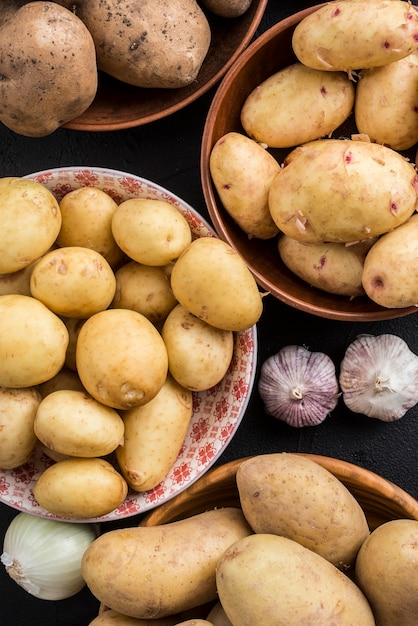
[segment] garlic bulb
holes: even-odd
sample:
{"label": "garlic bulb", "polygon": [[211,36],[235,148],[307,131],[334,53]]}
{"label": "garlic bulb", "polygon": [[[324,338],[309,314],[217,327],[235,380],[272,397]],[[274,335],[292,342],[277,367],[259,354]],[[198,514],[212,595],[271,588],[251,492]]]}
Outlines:
{"label": "garlic bulb", "polygon": [[12,579],[30,594],[38,598],[48,600],[62,600],[78,593],[86,585],[81,573],[81,560],[85,551],[95,538],[96,535],[91,525],[66,522],[42,518],[27,513],[21,512],[12,521],[7,529],[4,539],[3,552],[0,559]]}
{"label": "garlic bulb", "polygon": [[361,335],[349,345],[341,364],[339,380],[343,396],[343,400],[347,407],[354,412],[359,413],[388,422],[401,418],[406,412],[410,408],[418,402],[418,356],[411,351],[404,339],[392,334],[374,335]]}
{"label": "garlic bulb", "polygon": [[259,392],[264,404],[267,413],[293,426],[300,427],[320,424],[335,407],[338,401],[339,389],[334,363],[326,354],[319,352],[311,352],[302,346],[290,345],[283,348],[276,354],[268,358],[262,365],[258,387]]}

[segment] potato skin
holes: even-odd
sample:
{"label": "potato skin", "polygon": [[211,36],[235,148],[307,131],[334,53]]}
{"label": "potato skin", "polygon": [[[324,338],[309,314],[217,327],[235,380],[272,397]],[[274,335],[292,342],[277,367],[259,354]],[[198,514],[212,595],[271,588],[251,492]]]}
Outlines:
{"label": "potato skin", "polygon": [[121,81],[140,87],[151,88],[178,88],[186,86],[195,80],[209,48],[211,36],[209,24],[203,12],[195,0],[178,0],[174,3],[169,0],[141,0],[140,7],[128,0],[109,0],[105,3],[101,0],[78,0],[76,7],[76,14],[87,26],[96,44],[98,68]]}
{"label": "potato skin", "polygon": [[369,298],[381,306],[388,308],[403,308],[417,305],[418,301],[418,215],[413,215],[410,219],[397,228],[383,235],[373,246],[367,255],[364,264],[362,280],[364,289]]}
{"label": "potato skin", "polygon": [[34,496],[38,503],[50,512],[66,518],[85,519],[95,518],[111,512],[123,502],[127,495],[128,490],[127,483],[107,460],[100,458],[66,458],[45,469],[34,486]]}
{"label": "potato skin", "polygon": [[214,237],[203,237],[194,240],[186,249],[174,265],[171,276],[171,285],[177,301],[195,316],[222,330],[240,331],[252,327],[259,319],[263,309],[262,298],[254,278],[241,258],[229,244]]}
{"label": "potato skin", "polygon": [[34,422],[37,409],[42,398],[36,389],[32,387],[19,389],[0,387],[0,469],[12,469],[21,465],[27,461],[35,447],[37,439],[34,430]]}
{"label": "potato skin", "polygon": [[[90,105],[96,95],[98,80],[95,49],[92,36],[82,21],[70,11],[53,2],[29,2],[20,8],[7,19],[0,32],[0,74],[8,78],[7,89],[3,89],[0,110],[0,121],[15,132],[30,137],[40,137],[48,135],[64,124],[84,112]],[[15,59],[20,59],[18,65]]]}
{"label": "potato skin", "polygon": [[232,18],[238,17],[244,14],[251,6],[252,0],[201,0],[201,5],[216,15],[221,17]]}
{"label": "potato skin", "polygon": [[369,239],[349,246],[342,243],[331,242],[327,243],[303,243],[285,235],[279,238],[278,248],[281,259],[287,267],[303,280],[313,286],[329,293],[353,297],[365,294],[362,282],[364,260],[368,251],[378,238]]}
{"label": "potato skin", "polygon": [[355,120],[358,131],[368,135],[373,142],[385,144],[396,150],[405,150],[414,146],[418,140],[418,124],[417,120],[418,100],[418,50],[406,57],[385,66],[361,71],[356,90],[355,111]]}
{"label": "potato skin", "polygon": [[356,0],[339,0],[335,2],[329,3],[306,17],[296,26],[292,39],[292,46],[298,60],[309,67],[318,69],[349,72],[366,68],[382,66],[407,56],[418,47],[416,37],[418,25],[418,8],[403,0],[369,0],[363,2]]}
{"label": "potato skin", "polygon": [[271,184],[281,167],[274,157],[255,141],[241,133],[229,132],[223,136],[216,142],[211,151],[209,165],[212,180],[224,207],[227,212],[248,236],[263,239],[269,239],[277,235],[278,229],[271,217],[268,205],[268,194]]}
{"label": "potato skin", "polygon": [[285,159],[284,166],[274,180],[269,192],[269,207],[274,221],[285,234],[299,241],[308,243],[329,242],[355,242],[380,235],[402,224],[415,212],[417,200],[417,176],[414,166],[395,151],[387,147],[365,141],[346,139],[319,139],[295,148]]}
{"label": "potato skin", "polygon": [[144,620],[124,615],[116,611],[109,609],[102,612],[90,622],[88,626],[177,626],[179,617],[171,616],[159,619],[144,619]]}
{"label": "potato skin", "polygon": [[83,576],[93,595],[107,606],[126,615],[143,619],[155,619],[190,609],[216,599],[216,564],[226,549],[239,539],[252,533],[239,508],[226,508],[212,510],[175,522],[153,527],[124,528],[106,532],[95,540],[84,554],[82,561]]}
{"label": "potato skin", "polygon": [[155,397],[143,406],[133,408],[121,413],[124,425],[124,436],[123,443],[115,450],[120,469],[130,487],[136,491],[146,491],[155,487],[165,478],[176,459],[183,443],[189,426],[193,411],[193,404],[192,393],[177,383],[170,374]]}
{"label": "potato skin", "polygon": [[371,609],[364,595],[351,579],[322,557],[296,542],[285,537],[262,533],[248,536],[238,541],[227,549],[218,563],[216,577],[219,598],[226,613],[234,626],[253,626],[258,623],[267,626],[299,626],[307,624],[342,626],[351,626],[359,624],[363,626],[374,626],[375,622]]}
{"label": "potato skin", "polygon": [[347,570],[353,566],[356,555],[362,543],[369,536],[369,529],[364,512],[357,501],[343,484],[327,470],[312,460],[299,455],[288,453],[275,453],[267,455],[257,456],[243,462],[237,472],[237,484],[243,513],[254,532],[281,535],[293,540],[320,555],[340,569]]}
{"label": "potato skin", "polygon": [[397,623],[406,626],[414,626],[417,620],[418,602],[418,581],[416,573],[418,568],[418,521],[406,519],[388,521],[375,529],[361,547],[357,558],[355,574],[356,581],[367,597],[371,605],[379,626],[392,626]]}
{"label": "potato skin", "polygon": [[329,135],[349,117],[354,104],[355,90],[354,83],[342,72],[329,72],[310,68],[300,63],[294,63],[275,73],[260,84],[249,94],[241,110],[241,122],[247,134],[252,138],[273,148],[288,148]]}

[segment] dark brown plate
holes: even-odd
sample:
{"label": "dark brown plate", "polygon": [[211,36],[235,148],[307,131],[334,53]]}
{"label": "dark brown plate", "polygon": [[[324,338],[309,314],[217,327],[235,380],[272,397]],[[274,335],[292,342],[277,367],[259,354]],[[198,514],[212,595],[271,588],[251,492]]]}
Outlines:
{"label": "dark brown plate", "polygon": [[189,86],[177,89],[147,89],[135,87],[119,81],[103,73],[99,74],[99,86],[95,100],[85,112],[64,126],[69,129],[85,131],[110,131],[124,129],[147,124],[172,114],[198,99],[220,80],[251,41],[262,18],[267,4],[267,0],[253,0],[249,9],[241,17],[226,19],[207,13],[212,35],[211,44],[196,81]]}

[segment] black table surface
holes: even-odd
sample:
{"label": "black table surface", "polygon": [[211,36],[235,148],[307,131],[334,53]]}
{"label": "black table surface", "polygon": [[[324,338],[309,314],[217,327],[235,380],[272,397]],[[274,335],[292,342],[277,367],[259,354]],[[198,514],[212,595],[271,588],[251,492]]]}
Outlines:
{"label": "black table surface", "polygon": [[[60,129],[48,137],[37,139],[20,136],[0,125],[0,176],[21,176],[43,169],[60,166],[87,165],[114,168],[147,178],[169,189],[189,203],[209,220],[200,183],[199,161],[201,137],[208,108],[215,92],[215,88],[194,103],[163,120],[129,130],[91,133]],[[349,412],[341,402],[320,426],[295,429],[266,415],[255,385],[245,416],[235,436],[217,463],[224,463],[243,456],[280,451],[307,452],[334,457],[362,466],[392,481],[418,499],[418,405],[397,422],[387,423]],[[258,326],[258,369],[264,360],[285,345],[296,344],[328,354],[338,366],[348,345],[361,333],[393,333],[403,338],[418,355],[418,315],[414,314],[392,321],[360,323],[341,322],[317,317],[292,309],[271,297],[264,300],[264,311]],[[0,621],[5,626],[87,626],[97,614],[98,604],[86,588],[72,598],[61,601],[38,600],[25,592],[6,574],[4,567],[0,565]],[[270,0],[257,35],[288,15],[316,3],[305,0]],[[0,502],[0,550],[6,529],[17,511]]]}

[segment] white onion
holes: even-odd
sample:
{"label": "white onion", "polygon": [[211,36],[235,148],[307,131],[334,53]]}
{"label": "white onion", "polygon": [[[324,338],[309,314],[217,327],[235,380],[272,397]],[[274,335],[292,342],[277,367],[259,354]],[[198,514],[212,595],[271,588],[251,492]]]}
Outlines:
{"label": "white onion", "polygon": [[50,600],[61,600],[76,594],[84,587],[85,583],[81,573],[81,560],[85,551],[95,538],[96,534],[92,526],[85,523],[80,524],[48,519],[21,512],[11,522],[4,537],[3,552],[0,559],[12,579],[30,594],[41,599]]}

